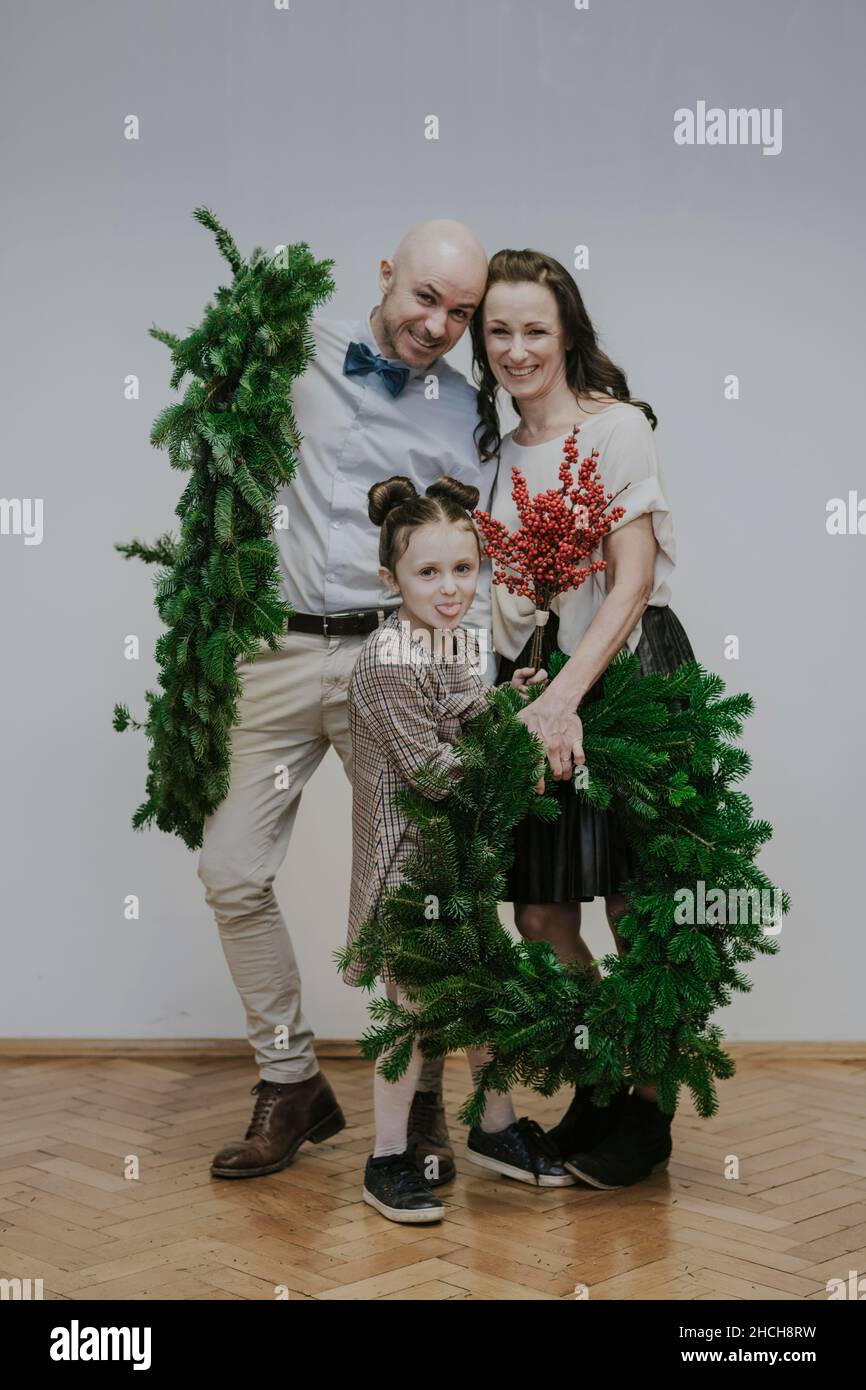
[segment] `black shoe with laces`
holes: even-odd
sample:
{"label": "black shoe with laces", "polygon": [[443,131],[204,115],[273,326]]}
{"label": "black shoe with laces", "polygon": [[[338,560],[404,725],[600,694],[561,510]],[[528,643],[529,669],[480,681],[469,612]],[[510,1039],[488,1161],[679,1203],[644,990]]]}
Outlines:
{"label": "black shoe with laces", "polygon": [[628,1096],[620,1118],[607,1136],[591,1152],[577,1153],[565,1160],[565,1167],[578,1178],[597,1189],[612,1190],[629,1186],[650,1176],[656,1167],[666,1167],[672,1151],[671,1128],[672,1116],[661,1111],[655,1102],[644,1099],[635,1092]]}
{"label": "black shoe with laces", "polygon": [[378,1157],[369,1156],[366,1165],[362,1198],[391,1221],[408,1224],[428,1223],[439,1220],[443,1217],[443,1204],[431,1191],[416,1167],[413,1153],[408,1149],[401,1154]]}
{"label": "black shoe with laces", "polygon": [[608,1134],[620,1118],[629,1092],[629,1087],[625,1082],[608,1104],[602,1107],[593,1103],[591,1098],[595,1089],[592,1085],[575,1088],[574,1095],[568,1108],[556,1126],[547,1132],[547,1137],[555,1146],[562,1162],[574,1154],[591,1152]]}
{"label": "black shoe with laces", "polygon": [[476,1126],[470,1130],[467,1143],[467,1157],[471,1162],[520,1181],[540,1186],[572,1186],[575,1180],[563,1167],[556,1149],[537,1122],[524,1117],[500,1131],[489,1133]]}

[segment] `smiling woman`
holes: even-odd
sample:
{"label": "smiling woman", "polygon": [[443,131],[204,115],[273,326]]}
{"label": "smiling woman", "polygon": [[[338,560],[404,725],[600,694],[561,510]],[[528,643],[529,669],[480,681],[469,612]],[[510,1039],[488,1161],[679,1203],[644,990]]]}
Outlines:
{"label": "smiling woman", "polygon": [[[534,495],[556,490],[564,447],[574,431],[587,432],[606,498],[623,502],[617,519],[594,552],[585,556],[589,582],[559,593],[552,573],[541,578],[552,595],[538,653],[536,604],[502,580],[493,584],[493,644],[500,656],[498,682],[508,681],[525,665],[558,663],[558,674],[520,718],[541,741],[550,763],[560,815],[553,823],[528,814],[513,832],[513,854],[504,900],[513,902],[516,926],[526,941],[547,942],[564,964],[576,963],[599,973],[591,948],[581,937],[581,904],[601,896],[618,953],[628,949],[617,927],[628,913],[638,868],[619,808],[569,794],[572,768],[584,764],[583,721],[602,698],[605,673],[622,650],[636,654],[640,676],[671,672],[695,658],[688,637],[670,606],[667,580],[674,566],[673,532],[652,433],[657,419],[647,403],[631,399],[625,373],[604,354],[574,278],[552,257],[533,250],[502,250],[492,257],[484,300],[472,322],[480,421],[476,435],[482,457],[500,456],[490,516],[513,531],[517,518],[509,481],[516,468]],[[630,1131],[611,1158],[610,1175],[628,1173],[630,1182],[647,1176],[646,1153],[669,1153],[669,1123],[658,1111],[652,1079],[641,1078],[625,1119],[638,1130],[643,1158],[632,1150]],[[564,1161],[587,1142],[586,1096],[579,1091],[552,1137]],[[506,390],[521,421],[504,440],[500,437],[496,392]],[[616,1097],[603,1119],[613,1125],[622,1097]]]}
{"label": "smiling woman", "polygon": [[[631,397],[625,373],[603,351],[575,280],[557,259],[529,248],[521,251],[505,249],[491,257],[484,302],[470,324],[475,379],[479,388],[479,425],[475,433],[482,461],[498,455],[502,438],[496,401],[498,389],[507,390],[521,422],[515,435],[518,443],[528,445],[563,436],[573,424],[614,402],[630,402],[644,413],[654,430],[657,420],[649,404]],[[539,414],[538,402],[544,402],[545,419]]]}

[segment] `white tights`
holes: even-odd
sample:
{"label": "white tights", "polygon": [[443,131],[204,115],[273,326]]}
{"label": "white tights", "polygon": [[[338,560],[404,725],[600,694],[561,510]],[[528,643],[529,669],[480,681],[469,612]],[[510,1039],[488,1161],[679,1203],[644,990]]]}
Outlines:
{"label": "white tights", "polygon": [[[424,1058],[416,1039],[408,1068],[397,1082],[389,1082],[381,1076],[377,1066],[374,1076],[375,1157],[403,1153],[407,1147],[408,1121],[413,1097],[417,1088]],[[510,1095],[491,1090],[486,1093],[481,1127],[484,1132],[495,1132],[504,1129],[517,1119]],[[488,1049],[465,1049],[474,1085],[479,1068],[491,1059]],[[385,980],[386,995],[409,1010],[413,1008],[401,988],[392,981]]]}

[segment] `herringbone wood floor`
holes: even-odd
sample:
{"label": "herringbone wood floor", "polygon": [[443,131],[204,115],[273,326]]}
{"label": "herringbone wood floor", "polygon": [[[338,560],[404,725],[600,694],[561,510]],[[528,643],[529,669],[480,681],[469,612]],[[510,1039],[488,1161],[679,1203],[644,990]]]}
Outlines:
{"label": "herringbone wood floor", "polygon": [[[457,1152],[458,1178],[440,1192],[447,1204],[444,1221],[428,1228],[395,1226],[360,1201],[360,1182],[372,1132],[370,1066],[353,1060],[322,1062],[350,1124],[328,1144],[304,1147],[293,1167],[270,1177],[230,1182],[209,1177],[209,1158],[225,1139],[242,1136],[250,1113],[255,1072],[248,1061],[180,1057],[5,1059],[0,1066],[0,1277],[42,1278],[46,1299],[274,1299],[283,1286],[291,1299],[574,1299],[576,1285],[587,1285],[591,1300],[826,1299],[826,1280],[866,1269],[866,1063],[861,1050],[848,1062],[784,1054],[747,1055],[731,1044],[738,1075],[720,1086],[720,1114],[700,1121],[686,1095],[674,1123],[674,1151],[668,1171],[623,1192],[602,1193],[583,1187],[544,1191],[486,1174],[464,1161],[463,1132],[452,1119],[467,1090],[465,1061],[451,1058],[446,1068],[446,1093]],[[558,1118],[568,1097],[546,1101],[524,1092],[517,1107],[548,1126]],[[122,1176],[128,1155],[140,1159],[139,1179]],[[741,1162],[737,1181],[724,1176],[730,1154]]]}

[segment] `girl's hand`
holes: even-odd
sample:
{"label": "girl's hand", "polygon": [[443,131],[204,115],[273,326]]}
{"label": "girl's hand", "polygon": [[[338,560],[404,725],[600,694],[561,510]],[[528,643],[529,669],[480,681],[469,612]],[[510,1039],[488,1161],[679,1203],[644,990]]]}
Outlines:
{"label": "girl's hand", "polygon": [[521,693],[524,698],[528,699],[527,685],[541,685],[547,682],[548,678],[546,671],[542,668],[537,671],[531,667],[517,668],[512,676],[510,684]]}

